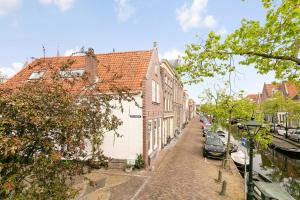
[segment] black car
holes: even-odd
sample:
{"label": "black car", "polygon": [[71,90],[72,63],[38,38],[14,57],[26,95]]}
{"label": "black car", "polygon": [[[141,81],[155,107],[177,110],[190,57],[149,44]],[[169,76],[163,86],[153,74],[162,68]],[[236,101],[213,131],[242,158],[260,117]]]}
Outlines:
{"label": "black car", "polygon": [[221,158],[223,158],[225,155],[225,147],[223,143],[219,137],[207,137],[204,144],[203,151],[203,157]]}

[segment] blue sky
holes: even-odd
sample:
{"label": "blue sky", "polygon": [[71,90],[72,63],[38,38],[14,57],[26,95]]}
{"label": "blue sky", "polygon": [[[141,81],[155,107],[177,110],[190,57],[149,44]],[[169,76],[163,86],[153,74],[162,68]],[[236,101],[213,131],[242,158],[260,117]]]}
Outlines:
{"label": "blue sky", "polygon": [[[152,49],[153,41],[157,41],[159,52],[161,58],[173,58],[184,51],[186,44],[197,41],[196,35],[204,39],[211,29],[225,35],[238,27],[242,18],[264,21],[264,12],[260,0],[228,0],[224,1],[218,0],[0,0],[0,42],[1,46],[0,55],[0,70],[6,75],[11,76],[22,67],[22,63],[30,61],[31,57],[42,57],[42,45],[45,45],[47,56],[56,55],[58,49],[61,56],[82,47],[93,47],[97,53],[110,52],[113,48],[117,51]],[[273,81],[273,75],[260,76],[253,68],[238,67],[239,72],[233,84],[235,90],[243,89],[247,92],[256,92],[261,91],[263,83]],[[211,87],[217,83],[222,86],[222,80],[218,79],[208,79],[203,83],[186,87],[192,97],[196,99],[206,87]]]}

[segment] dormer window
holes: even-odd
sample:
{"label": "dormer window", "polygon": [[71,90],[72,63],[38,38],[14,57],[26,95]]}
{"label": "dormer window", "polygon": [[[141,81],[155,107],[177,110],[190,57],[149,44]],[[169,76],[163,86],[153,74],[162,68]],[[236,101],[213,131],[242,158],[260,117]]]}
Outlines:
{"label": "dormer window", "polygon": [[65,78],[71,78],[80,77],[84,75],[85,71],[84,69],[70,69],[72,70],[68,70],[60,71],[60,73],[59,71],[60,77]]}
{"label": "dormer window", "polygon": [[38,72],[33,72],[28,79],[31,80],[38,80],[42,78],[45,73],[45,71],[42,71]]}

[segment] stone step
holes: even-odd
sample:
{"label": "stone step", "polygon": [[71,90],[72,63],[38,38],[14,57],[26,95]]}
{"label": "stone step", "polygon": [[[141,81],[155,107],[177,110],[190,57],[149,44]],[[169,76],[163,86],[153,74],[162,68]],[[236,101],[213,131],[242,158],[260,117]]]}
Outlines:
{"label": "stone step", "polygon": [[123,159],[111,159],[113,160],[109,161],[108,166],[109,169],[121,169],[123,170],[126,166],[127,161]]}

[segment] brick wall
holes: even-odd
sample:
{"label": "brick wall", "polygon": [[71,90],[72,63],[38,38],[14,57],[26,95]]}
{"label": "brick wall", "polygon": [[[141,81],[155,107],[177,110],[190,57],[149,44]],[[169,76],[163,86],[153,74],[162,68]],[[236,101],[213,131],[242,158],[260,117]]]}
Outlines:
{"label": "brick wall", "polygon": [[[143,117],[144,121],[143,138],[144,138],[143,145],[144,160],[145,160],[147,166],[152,163],[149,163],[148,147],[148,143],[147,124],[148,120],[151,120],[160,118],[161,122],[160,123],[160,134],[161,136],[162,131],[162,127],[163,105],[163,99],[162,86],[159,61],[157,50],[158,49],[154,48],[151,60],[146,77],[144,81],[143,90]],[[152,102],[152,80],[156,81],[158,83],[160,94],[160,103],[156,103]],[[150,157],[154,157],[158,153],[160,149],[160,145],[159,146],[158,144],[157,149],[156,149],[151,153]],[[160,135],[159,137],[158,139],[160,144]],[[157,67],[156,69],[154,68]]]}

